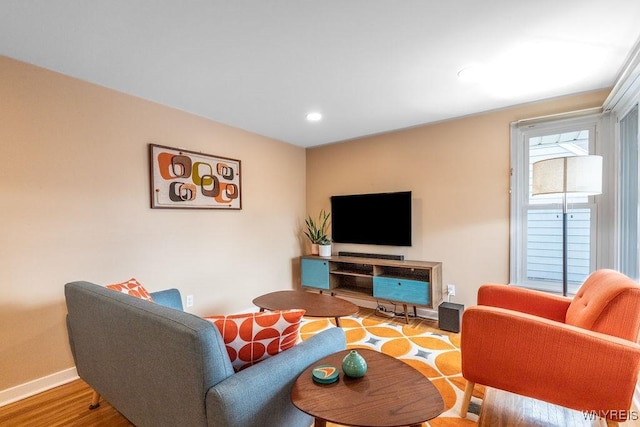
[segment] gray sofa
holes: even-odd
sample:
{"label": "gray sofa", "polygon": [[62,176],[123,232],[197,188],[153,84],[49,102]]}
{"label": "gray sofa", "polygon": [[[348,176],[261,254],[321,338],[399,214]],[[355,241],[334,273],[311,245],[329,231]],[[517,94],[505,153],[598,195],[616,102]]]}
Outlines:
{"label": "gray sofa", "polygon": [[217,327],[208,321],[183,311],[180,293],[175,289],[152,293],[154,304],[87,282],[73,282],[65,285],[69,341],[79,376],[132,423],[138,426],[288,426],[310,426],[314,420],[293,406],[290,400],[291,388],[298,375],[307,367],[327,355],[345,349],[345,331],[333,327],[279,354],[235,374]]}

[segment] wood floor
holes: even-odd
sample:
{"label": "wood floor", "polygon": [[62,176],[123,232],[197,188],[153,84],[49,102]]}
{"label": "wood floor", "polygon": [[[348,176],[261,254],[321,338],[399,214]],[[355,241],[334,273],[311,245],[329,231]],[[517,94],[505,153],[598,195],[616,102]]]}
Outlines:
{"label": "wood floor", "polygon": [[52,427],[56,426],[111,427],[128,427],[133,425],[105,401],[101,401],[99,408],[92,410],[88,409],[92,394],[92,390],[83,380],[77,380],[9,405],[0,408],[0,426],[7,427]]}
{"label": "wood floor", "polygon": [[[616,426],[623,427],[640,426],[640,420],[631,420],[621,423],[608,422],[604,419],[586,416],[581,412],[550,404],[496,389],[487,388],[485,393],[478,425],[480,427],[608,427]],[[634,417],[638,416],[637,410]]]}
{"label": "wood floor", "polygon": [[[77,380],[15,403],[0,408],[0,427],[55,427],[59,426],[84,427],[132,427],[131,423],[106,402],[102,400],[98,409],[88,410],[92,392],[91,388],[82,380]],[[602,420],[588,421],[578,412],[495,390],[488,391],[485,396],[479,426],[496,427],[606,427],[607,423]],[[622,427],[630,427],[640,425],[636,420],[618,424]],[[328,423],[328,427],[338,427],[334,424]],[[468,421],[463,425],[469,426]]]}

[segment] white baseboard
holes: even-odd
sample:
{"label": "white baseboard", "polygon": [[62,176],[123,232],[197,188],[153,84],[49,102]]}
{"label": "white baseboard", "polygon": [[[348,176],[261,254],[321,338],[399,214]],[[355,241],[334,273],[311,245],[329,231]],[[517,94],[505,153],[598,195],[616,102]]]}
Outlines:
{"label": "white baseboard", "polygon": [[67,369],[17,386],[15,386],[4,390],[0,390],[0,407],[4,406],[53,388],[70,382],[79,378],[75,367]]}

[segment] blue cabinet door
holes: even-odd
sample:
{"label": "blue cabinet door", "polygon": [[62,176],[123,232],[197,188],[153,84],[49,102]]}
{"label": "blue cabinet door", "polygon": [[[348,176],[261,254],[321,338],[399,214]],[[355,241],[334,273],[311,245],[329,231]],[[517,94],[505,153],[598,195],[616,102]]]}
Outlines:
{"label": "blue cabinet door", "polygon": [[430,290],[428,282],[377,276],[373,278],[373,296],[376,298],[385,299],[398,302],[403,302],[418,305],[430,305]]}
{"label": "blue cabinet door", "polygon": [[329,290],[329,262],[321,259],[311,259],[303,258],[301,261],[301,282],[302,286]]}

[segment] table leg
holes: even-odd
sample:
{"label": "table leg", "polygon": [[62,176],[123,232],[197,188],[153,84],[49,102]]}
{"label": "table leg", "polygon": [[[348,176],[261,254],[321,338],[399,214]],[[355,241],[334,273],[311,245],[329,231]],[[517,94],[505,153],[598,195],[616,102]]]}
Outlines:
{"label": "table leg", "polygon": [[323,419],[315,417],[314,427],[326,427],[327,423],[327,421]]}
{"label": "table leg", "polygon": [[89,406],[89,409],[95,409],[99,407],[100,405],[99,400],[100,402],[100,394],[99,394],[95,391],[93,391],[92,396],[91,402]]}
{"label": "table leg", "polygon": [[335,317],[336,325],[337,327],[341,327],[340,320],[340,318],[339,317]]}
{"label": "table leg", "polygon": [[408,313],[407,308],[407,304],[403,304],[403,305],[405,320],[406,323],[409,324]]}
{"label": "table leg", "polygon": [[266,310],[264,308],[259,308],[261,309],[258,311],[263,312]]}

